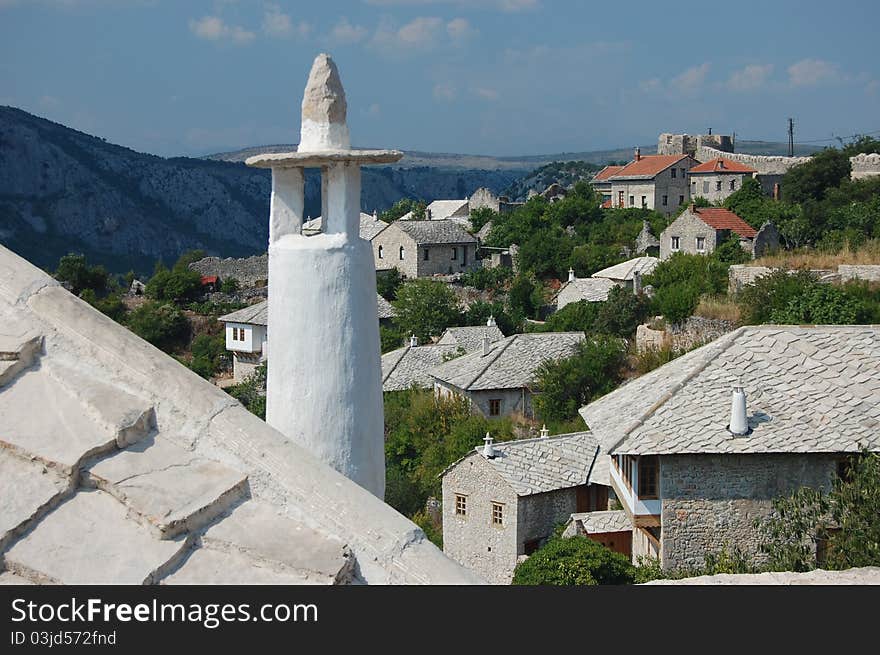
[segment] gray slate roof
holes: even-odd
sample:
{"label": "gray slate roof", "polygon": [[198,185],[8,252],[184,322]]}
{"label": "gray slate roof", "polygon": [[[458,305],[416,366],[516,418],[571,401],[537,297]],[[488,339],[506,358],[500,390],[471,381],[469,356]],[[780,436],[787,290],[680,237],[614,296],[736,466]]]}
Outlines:
{"label": "gray slate roof", "polygon": [[393,223],[416,241],[417,245],[450,244],[466,244],[477,243],[477,239],[466,231],[458,222],[450,220],[427,220],[423,221],[409,220],[398,220]]}
{"label": "gray slate roof", "polygon": [[[547,437],[503,442],[492,444],[497,456],[488,460],[482,455],[483,446],[476,447],[475,452],[466,457],[482,457],[510,486],[519,497],[592,483],[609,484],[607,466],[601,471],[594,466],[599,460],[599,446],[595,437],[587,431]],[[447,469],[453,468],[458,462]]]}
{"label": "gray slate roof", "polygon": [[569,520],[569,524],[573,523],[577,523],[577,533],[592,534],[597,534],[632,530],[632,523],[624,510],[609,510],[607,511],[598,511],[572,514]]}
{"label": "gray slate roof", "polygon": [[[745,326],[634,380],[581,409],[580,414],[611,454],[791,453],[826,452],[856,452],[860,444],[880,450],[880,326]],[[727,431],[733,384],[741,379],[747,398],[750,434],[736,438]]]}
{"label": "gray slate roof", "polygon": [[[268,299],[220,317],[217,319],[222,322],[268,326]],[[393,318],[396,315],[392,305],[377,293],[378,315],[379,319]]]}
{"label": "gray slate roof", "polygon": [[613,280],[620,280],[633,281],[633,273],[637,272],[644,276],[652,273],[660,261],[657,257],[644,256],[635,258],[629,260],[601,270],[593,274],[591,278],[605,278]]}
{"label": "gray slate roof", "polygon": [[[577,278],[566,282],[557,293],[556,297],[558,302],[559,296],[565,292],[563,297],[567,300],[566,304],[583,300],[590,302],[604,302],[607,298],[610,290],[617,286],[613,280],[601,277],[592,277],[590,278]],[[570,300],[575,296],[578,300]]]}
{"label": "gray slate roof", "polygon": [[409,389],[414,386],[421,388],[433,388],[433,379],[429,373],[430,369],[443,361],[444,355],[454,355],[460,346],[454,344],[440,345],[435,343],[416,347],[406,346],[384,354],[381,359],[382,371],[383,391],[400,391]]}
{"label": "gray slate roof", "polygon": [[[386,228],[388,224],[374,217],[373,215],[361,212],[359,216],[359,236],[364,239],[370,241],[380,232]],[[309,236],[322,232],[323,220],[321,216],[303,223],[303,233]]]}
{"label": "gray slate roof", "polygon": [[545,361],[563,358],[573,354],[578,343],[584,340],[585,335],[581,332],[539,333],[515,334],[492,344],[488,355],[482,355],[482,349],[438,366],[430,371],[431,377],[464,390],[515,389],[531,386],[536,369]]}
{"label": "gray slate roof", "polygon": [[482,341],[485,336],[489,336],[490,344],[505,338],[498,326],[464,326],[462,327],[452,327],[447,329],[437,343],[440,345],[458,345],[463,346],[466,352],[473,352],[482,348]]}
{"label": "gray slate roof", "polygon": [[460,200],[456,199],[450,200],[436,200],[430,203],[427,208],[431,213],[431,220],[439,220],[446,219],[456,214],[467,217],[468,211],[468,200],[464,199]]}

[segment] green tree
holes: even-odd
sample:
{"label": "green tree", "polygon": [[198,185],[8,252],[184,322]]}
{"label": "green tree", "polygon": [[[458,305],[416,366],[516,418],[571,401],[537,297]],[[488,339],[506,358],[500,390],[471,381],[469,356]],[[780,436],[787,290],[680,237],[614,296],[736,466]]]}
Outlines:
{"label": "green tree", "polygon": [[153,302],[148,302],[132,311],[128,316],[127,325],[134,333],[166,352],[183,345],[187,341],[191,328],[188,320],[182,312],[172,305]]}
{"label": "green tree", "polygon": [[223,280],[220,289],[221,292],[227,294],[234,294],[239,291],[239,281],[235,278],[231,277]]}
{"label": "green tree", "polygon": [[495,211],[487,207],[480,207],[470,212],[469,217],[472,232],[477,232],[487,224],[496,220],[499,214]]}
{"label": "green tree", "polygon": [[563,359],[546,361],[536,371],[533,390],[537,392],[533,400],[536,414],[540,420],[546,423],[558,423],[577,417],[578,409],[591,401],[616,387],[621,378],[621,370],[625,359],[626,343],[621,339],[604,335],[591,335],[579,344],[574,355]]}
{"label": "green tree", "polygon": [[174,269],[188,269],[189,265],[206,257],[206,251],[199,249],[196,249],[187,251],[180,255],[180,256],[173,266]]}
{"label": "green tree", "polygon": [[421,200],[415,200],[407,198],[402,198],[395,203],[387,210],[379,214],[379,219],[387,223],[393,222],[409,212],[413,212],[412,219],[417,220],[424,220],[427,203]]}
{"label": "green tree", "polygon": [[173,302],[179,304],[194,300],[200,296],[202,291],[201,276],[198,272],[182,267],[176,267],[171,270],[163,269],[156,272],[146,285],[145,294],[156,301]]}
{"label": "green tree", "polygon": [[533,276],[520,274],[511,283],[508,296],[508,302],[511,316],[514,322],[519,324],[526,318],[538,318],[539,312],[544,302],[543,289]]}
{"label": "green tree", "polygon": [[839,186],[844,179],[849,177],[851,170],[851,164],[848,156],[842,151],[835,148],[827,148],[811,156],[809,161],[791,168],[786,172],[781,183],[782,195],[787,202],[802,203],[808,200],[821,201],[825,196],[827,190]]}
{"label": "green tree", "polygon": [[118,293],[111,294],[99,299],[92,289],[84,289],[79,297],[112,319],[118,322],[123,322],[127,313],[127,308]]}
{"label": "green tree", "polygon": [[460,312],[457,299],[450,287],[442,282],[425,279],[417,279],[406,282],[398,289],[397,297],[392,303],[397,314],[395,322],[405,334],[415,334],[423,344],[432,336],[439,336],[447,327],[457,324]]}
{"label": "green tree", "polygon": [[87,289],[92,290],[95,294],[100,295],[108,288],[109,274],[103,266],[89,266],[86,258],[83,254],[70,253],[61,257],[55,273],[55,278],[68,284],[72,293],[76,295]]}
{"label": "green tree", "polygon": [[739,239],[737,235],[731,232],[715,249],[711,254],[712,257],[725,264],[742,264],[751,261],[751,256],[745,249],[741,247]]}
{"label": "green tree", "polygon": [[204,378],[209,379],[217,374],[219,370],[228,364],[228,355],[226,350],[225,337],[223,333],[212,335],[202,333],[196,336],[193,340],[191,345],[192,357],[188,365],[190,369]]}
{"label": "green tree", "polygon": [[226,391],[244,405],[245,408],[253,414],[264,420],[266,413],[266,390],[267,362],[262,362],[254,371],[254,372],[239,384],[227,388]]}
{"label": "green tree", "polygon": [[600,307],[593,328],[596,332],[611,335],[629,338],[634,337],[637,327],[648,317],[650,302],[645,294],[635,295],[631,289],[623,287],[614,287],[609,293],[605,302],[599,303]]}
{"label": "green tree", "polygon": [[377,271],[377,292],[384,298],[389,301],[393,301],[396,297],[397,291],[404,282],[404,277],[396,267],[386,271]]}
{"label": "green tree", "polygon": [[842,325],[855,324],[862,309],[858,300],[848,295],[845,290],[832,285],[816,282],[804,290],[804,292],[791,298],[784,308],[777,309],[771,313],[770,322],[778,324],[804,324]]}
{"label": "green tree", "polygon": [[597,542],[582,536],[576,536],[571,538],[553,537],[546,544],[527,559],[516,566],[512,584],[517,585],[611,585],[632,584],[635,580],[636,570],[628,558],[621,554],[614,552]]}

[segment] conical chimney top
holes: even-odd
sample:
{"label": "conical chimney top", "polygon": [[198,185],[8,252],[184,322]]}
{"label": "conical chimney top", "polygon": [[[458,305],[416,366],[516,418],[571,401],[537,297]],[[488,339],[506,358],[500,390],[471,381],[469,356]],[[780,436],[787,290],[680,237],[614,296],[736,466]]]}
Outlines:
{"label": "conical chimney top", "polygon": [[497,454],[493,446],[493,439],[488,431],[484,439],[484,445],[482,453],[485,458],[491,459],[495,458]]}
{"label": "conical chimney top", "polygon": [[321,53],[314,60],[304,94],[302,104],[302,121],[300,141],[298,148],[298,152],[350,149],[350,139],[347,124],[347,106],[345,94],[337,68],[331,57],[325,53]]}
{"label": "conical chimney top", "polygon": [[746,404],[746,399],[743,388],[742,383],[738,383],[734,385],[731,402],[730,421],[728,425],[728,430],[735,436],[743,436],[749,434],[751,430],[748,424]]}

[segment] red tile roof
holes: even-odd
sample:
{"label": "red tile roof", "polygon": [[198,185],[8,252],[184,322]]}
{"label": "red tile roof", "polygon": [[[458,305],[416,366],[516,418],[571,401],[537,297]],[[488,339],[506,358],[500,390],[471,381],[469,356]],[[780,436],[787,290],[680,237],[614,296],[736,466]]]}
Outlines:
{"label": "red tile roof", "polygon": [[717,158],[694,167],[690,169],[689,173],[716,173],[720,172],[741,173],[752,173],[757,172],[756,169],[751,168],[741,163],[724,158]]}
{"label": "red tile roof", "polygon": [[201,285],[212,284],[216,284],[218,281],[218,276],[215,275],[211,276],[201,276]]}
{"label": "red tile roof", "polygon": [[613,176],[618,178],[629,177],[652,177],[680,161],[689,157],[683,153],[674,155],[647,155],[641,156],[639,160],[630,162]]}
{"label": "red tile roof", "polygon": [[740,236],[746,238],[753,238],[758,234],[756,230],[737,215],[728,209],[713,207],[708,208],[702,207],[695,207],[693,211],[704,223],[717,230],[729,230],[734,232]]}
{"label": "red tile roof", "polygon": [[624,166],[608,165],[597,173],[596,174],[593,179],[593,181],[602,181],[606,180],[615,175],[624,168]]}

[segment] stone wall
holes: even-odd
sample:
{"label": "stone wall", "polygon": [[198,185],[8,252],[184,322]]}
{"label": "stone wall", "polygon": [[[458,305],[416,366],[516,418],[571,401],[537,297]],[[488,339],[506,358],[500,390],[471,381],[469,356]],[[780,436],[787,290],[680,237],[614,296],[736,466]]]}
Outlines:
{"label": "stone wall", "polygon": [[771,514],[773,498],[788,495],[800,487],[828,488],[836,471],[837,457],[832,454],[772,454],[726,455],[681,455],[661,457],[660,476],[662,499],[662,566],[667,569],[704,565],[705,556],[724,547],[737,546],[759,562],[766,560],[759,552],[759,533],[753,522]]}
{"label": "stone wall", "polygon": [[523,497],[519,498],[519,505],[517,527],[517,537],[518,555],[524,554],[524,544],[531,541],[542,541],[549,537],[557,525],[566,522],[577,509],[577,495],[576,488],[572,487]]}
{"label": "stone wall", "polygon": [[[442,481],[443,533],[444,553],[490,582],[497,584],[506,584],[510,582],[520,549],[517,538],[517,495],[479,453],[472,453],[445,474]],[[502,503],[504,507],[504,523],[500,526],[492,524],[492,502]],[[465,516],[455,515],[455,494],[461,494],[467,496],[467,512]]]}
{"label": "stone wall", "polygon": [[851,179],[862,179],[868,177],[880,175],[880,154],[876,153],[864,153],[851,157],[850,160],[852,166]]}
{"label": "stone wall", "polygon": [[648,325],[639,325],[636,332],[636,344],[637,352],[643,352],[668,348],[677,351],[687,351],[712,341],[729,332],[733,331],[736,327],[732,322],[719,319],[712,319],[696,316],[691,316],[681,325],[671,325],[662,330],[653,329]]}
{"label": "stone wall", "polygon": [[873,282],[880,282],[880,265],[846,265],[842,264],[838,266],[838,272],[841,281],[862,280]]}
{"label": "stone wall", "polygon": [[[750,173],[715,172],[717,173],[698,173],[690,176],[690,198],[702,197],[713,203],[721,202],[729,196],[742,188],[744,179],[751,177]],[[732,181],[734,186],[730,187]]]}
{"label": "stone wall", "polygon": [[222,281],[234,277],[242,287],[265,286],[268,279],[268,253],[244,258],[229,258],[221,259],[217,257],[207,257],[190,264],[189,268],[198,272],[202,275],[218,275]]}
{"label": "stone wall", "polygon": [[469,212],[479,208],[488,208],[496,212],[500,212],[500,205],[499,198],[492,191],[484,187],[475,190],[468,200]]}
{"label": "stone wall", "polygon": [[[880,282],[880,265],[853,265],[841,264],[835,269],[810,269],[820,282],[834,282],[839,281],[844,282],[852,280],[863,280],[871,282]],[[742,288],[753,283],[759,278],[769,274],[774,270],[769,267],[740,264],[730,266],[728,274],[728,293],[733,294],[739,292]]]}
{"label": "stone wall", "polygon": [[[705,223],[687,208],[683,213],[674,220],[660,235],[660,260],[666,260],[675,252],[680,252],[690,254],[710,254],[716,248],[718,231]],[[696,246],[698,237],[704,238],[704,247],[703,251],[698,251]],[[678,251],[672,249],[672,237],[678,237],[679,241]]]}
{"label": "stone wall", "polygon": [[703,163],[721,157],[744,164],[753,168],[760,174],[783,174],[793,166],[809,161],[810,157],[769,156],[727,152],[701,144],[696,153],[695,158]]}
{"label": "stone wall", "polygon": [[[701,146],[714,148],[726,152],[732,152],[734,147],[732,137],[728,135],[697,135],[662,133],[658,139],[658,154],[664,155],[681,154],[688,154],[694,157]],[[695,157],[701,161],[708,161],[699,158]]]}

